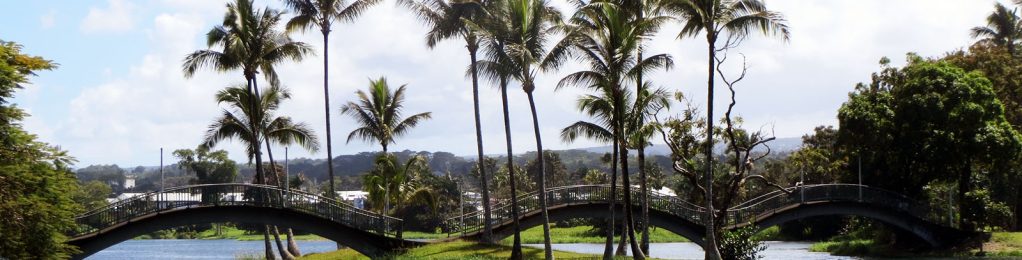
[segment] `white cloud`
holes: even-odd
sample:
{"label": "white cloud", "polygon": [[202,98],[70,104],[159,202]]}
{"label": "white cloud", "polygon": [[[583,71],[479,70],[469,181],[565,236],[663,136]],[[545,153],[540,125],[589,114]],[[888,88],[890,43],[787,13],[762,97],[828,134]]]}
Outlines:
{"label": "white cloud", "polygon": [[122,32],[130,30],[134,27],[134,19],[132,14],[135,9],[134,3],[123,0],[108,0],[108,6],[104,8],[91,7],[87,15],[83,21],[80,28],[82,32],[89,33],[114,32]]}
{"label": "white cloud", "polygon": [[56,14],[57,14],[55,10],[51,10],[41,16],[40,17],[40,27],[43,29],[48,29],[54,27],[56,23]]}
{"label": "white cloud", "polygon": [[[930,1],[875,1],[769,1],[769,7],[785,13],[793,30],[790,43],[755,36],[737,50],[746,54],[752,67],[746,80],[739,87],[737,113],[745,117],[747,128],[773,127],[778,137],[795,137],[811,131],[815,125],[836,124],[836,111],[856,82],[868,80],[883,55],[897,61],[910,50],[929,57],[969,45],[968,28],[981,24],[993,2],[969,0]],[[159,146],[169,150],[195,147],[207,125],[221,109],[212,98],[214,92],[230,84],[242,82],[239,72],[221,73],[205,71],[185,80],[180,71],[181,59],[191,51],[205,48],[202,35],[222,16],[223,1],[162,2],[173,10],[152,16],[152,26],[146,29],[148,51],[129,68],[112,68],[128,74],[103,76],[103,83],[88,87],[71,101],[70,118],[48,132],[86,165],[94,163],[155,164]],[[425,29],[406,10],[386,4],[371,8],[354,24],[336,24],[330,36],[330,91],[335,155],[380,149],[372,144],[343,142],[354,122],[338,113],[339,105],[354,99],[353,92],[366,87],[368,79],[386,75],[394,87],[408,83],[406,114],[431,111],[434,117],[399,140],[392,150],[443,150],[462,155],[474,154],[474,129],[470,81],[463,76],[469,60],[462,41],[448,41],[429,51],[422,40]],[[674,37],[679,28],[672,24],[650,43],[647,52],[672,54],[676,67],[671,72],[658,72],[648,76],[656,85],[683,92],[700,106],[705,104],[705,44],[700,37],[679,41]],[[281,64],[276,68],[284,84],[292,90],[292,100],[284,104],[279,113],[309,124],[324,139],[322,77],[322,56],[310,56],[302,62]],[[536,96],[544,147],[550,150],[597,145],[589,140],[567,145],[559,141],[559,128],[586,117],[575,111],[575,99],[583,90],[568,87],[554,92],[553,86],[563,76],[581,67],[571,63],[560,71],[540,74]],[[481,114],[486,154],[502,154],[505,150],[499,91],[481,79]],[[509,91],[515,152],[535,150],[529,106],[521,89],[514,83]],[[322,55],[322,37],[317,31],[294,37],[313,46],[318,55]],[[104,16],[135,7],[120,0],[111,0],[109,8],[89,11]],[[727,103],[726,89],[719,87],[715,101],[718,117]],[[236,160],[244,158],[237,144],[225,146]],[[324,152],[315,155],[292,149],[291,156],[324,156]]]}

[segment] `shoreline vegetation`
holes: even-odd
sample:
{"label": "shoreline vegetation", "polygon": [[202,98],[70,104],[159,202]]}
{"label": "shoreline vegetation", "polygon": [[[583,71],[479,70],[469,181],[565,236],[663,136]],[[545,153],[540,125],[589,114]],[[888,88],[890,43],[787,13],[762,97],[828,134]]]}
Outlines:
{"label": "shoreline vegetation", "polygon": [[880,244],[870,239],[858,239],[827,241],[817,242],[810,246],[809,251],[814,252],[824,252],[839,256],[874,257],[1012,257],[1022,257],[1022,232],[992,232],[989,240],[982,243],[982,247],[978,249],[956,250],[925,252],[910,252],[891,245]]}

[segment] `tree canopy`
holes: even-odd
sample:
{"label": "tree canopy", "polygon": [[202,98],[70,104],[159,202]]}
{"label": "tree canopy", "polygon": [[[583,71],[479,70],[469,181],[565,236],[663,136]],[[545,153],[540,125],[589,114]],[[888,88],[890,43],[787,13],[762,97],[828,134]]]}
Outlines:
{"label": "tree canopy", "polygon": [[29,115],[9,102],[16,91],[23,88],[22,84],[28,83],[29,76],[35,76],[34,72],[55,69],[58,65],[41,57],[23,54],[21,45],[0,40],[0,220],[0,233],[5,237],[0,242],[0,258],[8,259],[53,258],[66,258],[77,249],[64,243],[68,238],[63,234],[74,227],[73,216],[80,208],[73,200],[72,196],[78,190],[70,165],[75,160],[57,147],[38,141],[36,136],[22,129],[19,122]]}

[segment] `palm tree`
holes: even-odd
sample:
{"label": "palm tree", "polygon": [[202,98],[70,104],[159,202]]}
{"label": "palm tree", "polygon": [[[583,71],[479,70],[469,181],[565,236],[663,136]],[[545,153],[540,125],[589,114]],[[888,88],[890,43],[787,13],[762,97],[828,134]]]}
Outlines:
{"label": "palm tree", "polygon": [[[546,39],[552,35],[552,26],[561,20],[559,12],[548,5],[545,0],[505,0],[505,3],[498,4],[490,14],[501,17],[494,21],[503,21],[503,24],[492,23],[494,31],[486,33],[492,37],[503,39],[501,49],[489,49],[490,58],[499,62],[494,64],[504,68],[495,71],[511,72],[511,78],[521,83],[523,90],[526,94],[529,101],[537,147],[537,162],[541,165],[545,165],[538,119],[533,93],[535,89],[535,75],[545,53],[545,47]],[[546,198],[545,196],[539,196],[544,234],[544,246],[546,259],[552,259]],[[545,169],[540,168],[539,194],[545,194]],[[494,32],[506,33],[506,35],[494,37]]]}
{"label": "palm tree", "polygon": [[[995,11],[987,17],[987,26],[982,26],[971,28],[971,36],[974,38],[983,38],[982,41],[989,41],[998,46],[1007,48],[1010,54],[1015,55],[1015,48],[1022,36],[1022,20],[1019,16],[1016,9],[1010,9],[1000,3],[995,3]],[[1022,5],[1022,0],[1016,0],[1016,4]]]}
{"label": "palm tree", "polygon": [[[777,12],[768,10],[762,0],[672,0],[664,6],[669,10],[677,14],[684,20],[682,28],[678,38],[695,37],[701,33],[705,33],[707,42],[708,64],[707,71],[708,75],[707,86],[707,136],[705,153],[706,161],[704,178],[707,218],[711,220],[715,219],[713,209],[712,175],[713,120],[714,71],[716,62],[717,42],[723,32],[728,34],[727,43],[723,45],[725,49],[738,44],[738,42],[753,33],[753,30],[758,30],[767,35],[781,36],[786,42],[789,38],[789,30],[783,15]],[[716,229],[713,221],[708,221],[706,225],[706,237],[705,250],[707,259],[719,259],[720,255],[717,243]]]}
{"label": "palm tree", "polygon": [[478,64],[477,54],[480,44],[479,36],[467,26],[464,20],[477,20],[484,15],[483,3],[473,1],[455,2],[449,3],[444,0],[423,0],[419,2],[408,0],[403,0],[399,2],[412,10],[429,28],[426,37],[427,47],[434,48],[441,40],[460,38],[464,40],[470,57],[470,71],[472,83],[474,113],[477,147],[477,160],[481,186],[481,193],[484,212],[484,218],[483,241],[492,242],[491,220],[488,181],[484,165],[484,157],[480,118],[477,62]]}
{"label": "palm tree", "polygon": [[[261,107],[264,114],[264,120],[262,129],[263,137],[269,160],[275,176],[276,184],[282,188],[285,188],[284,182],[288,181],[286,176],[282,176],[274,160],[271,147],[271,143],[287,146],[293,144],[297,144],[308,151],[313,152],[317,152],[319,146],[318,141],[312,129],[304,123],[299,122],[295,122],[289,117],[274,117],[272,112],[276,111],[282,101],[290,98],[290,93],[287,89],[279,87],[272,87],[267,91],[263,91],[260,101]],[[301,255],[291,228],[286,228],[288,248],[287,249],[288,253],[297,256]],[[273,230],[275,237],[279,236],[275,226]]]}
{"label": "palm tree", "polygon": [[[617,4],[606,2],[595,2],[581,7],[571,20],[568,36],[553,48],[544,65],[555,67],[567,56],[578,56],[587,65],[586,69],[570,74],[560,81],[558,86],[573,85],[597,91],[603,95],[594,99],[584,95],[579,107],[585,112],[610,123],[610,134],[616,144],[622,170],[623,184],[630,191],[627,165],[627,144],[626,139],[631,129],[628,118],[634,118],[630,105],[631,93],[625,86],[631,83],[641,72],[670,67],[672,64],[669,56],[665,54],[654,55],[644,59],[637,59],[640,40],[650,34],[650,30],[654,29],[669,18],[662,16],[645,19],[634,19],[634,14]],[[634,220],[631,209],[631,191],[624,192],[625,221],[624,230],[628,237],[635,257],[641,259],[645,257],[638,245],[634,233]],[[609,243],[605,250],[605,257],[610,257]],[[554,56],[563,52],[570,55]]]}
{"label": "palm tree", "polygon": [[[207,33],[207,46],[212,47],[218,47],[222,50],[209,49],[196,51],[186,56],[183,63],[182,68],[186,77],[192,77],[201,67],[210,67],[217,71],[223,72],[241,69],[246,80],[247,91],[254,95],[258,95],[258,88],[255,75],[261,72],[266,79],[273,85],[279,84],[279,79],[274,69],[274,65],[286,60],[299,61],[312,50],[304,43],[291,40],[287,35],[274,29],[280,20],[281,12],[268,8],[261,10],[254,9],[250,0],[236,0],[226,5],[228,10],[221,25],[216,26]],[[262,180],[261,152],[259,146],[255,146],[253,151],[256,162],[257,179]],[[256,103],[253,99],[251,104],[247,104],[250,110],[255,110]],[[258,130],[253,126],[249,127]]]}
{"label": "palm tree", "polygon": [[436,210],[436,192],[426,185],[420,182],[422,174],[429,174],[427,160],[421,155],[411,156],[403,165],[399,163],[397,157],[392,154],[381,154],[375,161],[375,166],[367,175],[363,176],[364,189],[370,194],[371,201],[370,205],[382,213],[383,208],[381,203],[385,201],[393,201],[398,203],[397,209],[406,204],[411,203],[426,205],[432,209]]}
{"label": "palm tree", "polygon": [[[340,108],[341,114],[349,115],[358,123],[359,127],[350,132],[347,138],[348,143],[357,138],[367,142],[377,142],[381,145],[383,154],[388,154],[388,144],[395,143],[395,138],[405,134],[424,120],[431,119],[431,112],[420,113],[402,119],[402,111],[406,85],[400,86],[397,90],[392,92],[385,78],[381,77],[377,80],[370,80],[369,94],[360,90],[356,91],[358,102],[349,102]],[[383,213],[389,210],[389,201],[385,199]],[[385,198],[390,196],[385,194]]]}
{"label": "palm tree", "polygon": [[[578,121],[561,130],[561,139],[567,142],[572,142],[579,137],[584,137],[595,140],[612,143],[612,156],[608,158],[611,165],[610,188],[610,195],[608,199],[609,215],[607,225],[604,259],[612,259],[614,254],[613,247],[613,240],[615,225],[614,221],[615,217],[615,213],[617,182],[618,144],[612,130],[607,130],[613,128],[612,119],[614,109],[611,100],[606,93],[600,96],[590,94],[579,98],[578,103],[578,108],[591,117],[596,117],[599,123],[583,121]],[[624,253],[620,249],[619,252]]]}
{"label": "palm tree", "polygon": [[[235,86],[219,91],[216,96],[218,103],[229,105],[234,111],[227,110],[208,127],[203,146],[212,147],[221,142],[230,139],[239,139],[246,143],[250,162],[255,156],[256,146],[260,145],[261,141],[265,142],[272,168],[274,169],[274,180],[278,180],[278,186],[281,178],[274,165],[269,143],[274,142],[285,145],[296,144],[314,152],[319,144],[310,128],[302,123],[295,123],[288,117],[275,117],[273,113],[282,101],[290,98],[289,91],[278,86],[272,86],[263,90],[260,96],[256,97],[248,91],[246,86]],[[298,251],[293,249],[285,249],[281,246],[278,233],[274,226],[273,231],[282,258],[289,259],[294,257],[289,253]],[[251,111],[250,103],[257,103],[256,109]]]}
{"label": "palm tree", "polygon": [[376,4],[380,0],[356,0],[346,5],[344,1],[338,0],[284,0],[285,7],[297,14],[288,21],[286,27],[288,31],[301,30],[319,28],[323,36],[323,77],[324,107],[326,127],[327,166],[330,187],[328,196],[332,197],[336,196],[335,190],[332,157],[332,146],[328,81],[328,40],[332,24],[336,21],[349,22],[353,21],[368,8]]}
{"label": "palm tree", "polygon": [[[216,26],[207,33],[207,46],[211,48],[216,47],[221,50],[208,49],[196,51],[186,56],[183,62],[182,68],[186,77],[192,77],[201,67],[209,67],[220,72],[225,72],[241,69],[245,78],[248,92],[253,96],[258,96],[256,74],[262,72],[265,79],[273,85],[280,84],[273,65],[287,60],[298,61],[312,51],[305,43],[292,41],[286,34],[281,33],[275,29],[280,20],[281,12],[271,9],[255,10],[250,0],[236,0],[227,4],[227,11],[221,25]],[[252,153],[256,163],[256,182],[264,183],[265,179],[262,167],[261,149],[259,145],[254,145]],[[268,257],[272,257],[268,232],[263,232]],[[246,104],[251,111],[255,111],[257,105],[253,99],[251,104]],[[250,130],[259,131],[255,125],[250,125]],[[253,142],[260,142],[256,138]],[[258,135],[258,131],[252,134]]]}
{"label": "palm tree", "polygon": [[657,110],[664,108],[669,108],[670,100],[670,96],[665,89],[661,89],[651,90],[648,83],[639,85],[634,105],[627,122],[629,131],[628,142],[631,148],[637,151],[638,168],[640,177],[640,189],[642,192],[641,202],[642,208],[642,236],[640,246],[643,252],[648,253],[649,247],[649,198],[650,192],[648,188],[648,176],[646,167],[645,148],[652,144],[648,141],[655,133],[655,125],[648,123],[648,116],[655,114]]}

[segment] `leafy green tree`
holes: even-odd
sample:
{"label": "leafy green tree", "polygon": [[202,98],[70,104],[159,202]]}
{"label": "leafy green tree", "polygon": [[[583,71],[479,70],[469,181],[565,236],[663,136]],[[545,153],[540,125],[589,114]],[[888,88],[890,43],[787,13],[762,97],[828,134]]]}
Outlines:
{"label": "leafy green tree", "polygon": [[812,134],[802,136],[802,147],[793,153],[786,159],[788,167],[785,171],[791,173],[803,173],[806,179],[802,180],[799,174],[791,174],[785,177],[787,183],[794,184],[801,181],[803,185],[816,184],[843,183],[853,183],[857,181],[849,170],[849,163],[850,159],[843,147],[838,146],[838,130],[831,126],[817,126]]}
{"label": "leafy green tree", "polygon": [[[975,27],[971,29],[971,36],[974,38],[981,38],[981,41],[987,41],[999,46],[1006,48],[1010,54],[1015,55],[1015,50],[1022,38],[1022,20],[1019,16],[1016,9],[1010,9],[1000,3],[995,3],[995,10],[987,18],[987,25]],[[1022,1],[1017,3],[1022,6]]]}
{"label": "leafy green tree", "polygon": [[79,189],[73,194],[73,200],[79,205],[87,211],[99,208],[108,205],[107,198],[113,194],[111,187],[103,182],[94,180],[79,184]]}
{"label": "leafy green tree", "polygon": [[208,184],[229,183],[234,181],[237,176],[238,170],[236,163],[228,158],[228,153],[223,150],[212,151],[207,147],[200,145],[195,150],[187,149],[181,149],[175,150],[172,154],[179,159],[178,163],[178,167],[195,174],[196,178],[193,184]]}
{"label": "leafy green tree", "polygon": [[[473,96],[473,103],[478,157],[476,162],[480,165],[484,163],[483,141],[480,122],[478,73],[477,66],[478,59],[477,55],[480,45],[479,36],[467,26],[462,19],[477,20],[485,14],[482,1],[453,1],[449,3],[445,0],[421,0],[423,1],[403,0],[398,2],[411,9],[417,15],[419,19],[429,27],[426,37],[427,46],[432,49],[442,40],[459,38],[464,40],[469,53],[470,61],[469,71],[471,75]],[[484,218],[483,241],[492,242],[492,236],[488,182],[486,172],[480,172],[480,181]],[[475,170],[486,170],[486,167],[476,167]]]}
{"label": "leafy green tree", "polygon": [[41,57],[24,54],[20,44],[0,40],[0,220],[0,232],[5,239],[0,240],[0,258],[11,259],[54,259],[67,258],[78,250],[65,244],[67,238],[65,234],[75,228],[74,215],[81,209],[72,197],[78,189],[70,166],[75,160],[57,147],[38,141],[36,136],[22,129],[19,122],[28,116],[26,112],[10,103],[16,91],[23,88],[22,84],[29,83],[28,78],[38,71],[54,69],[58,65]]}
{"label": "leafy green tree", "polygon": [[375,209],[382,214],[390,214],[390,205],[393,201],[398,209],[407,204],[426,204],[435,209],[436,201],[435,196],[431,190],[423,185],[420,181],[424,179],[423,175],[431,175],[430,170],[425,158],[421,156],[413,156],[403,163],[399,162],[397,157],[392,154],[379,154],[375,162],[375,166],[370,172],[363,176],[363,190],[369,193],[368,200],[369,208]]}
{"label": "leafy green tree", "polygon": [[[883,71],[874,74],[871,84],[859,84],[839,110],[839,141],[847,149],[861,154],[865,172],[874,172],[863,176],[865,183],[913,195],[920,195],[923,186],[933,181],[957,182],[959,211],[964,216],[974,215],[966,204],[966,194],[973,190],[974,173],[1000,162],[1016,159],[1022,146],[1019,135],[1005,119],[1002,105],[988,80],[976,72],[969,73],[946,62],[931,62],[910,54],[908,58],[909,64],[902,68],[890,67],[886,58],[881,61]],[[971,228],[970,220],[963,218],[958,221],[962,228]]]}
{"label": "leafy green tree", "polygon": [[[705,170],[703,184],[706,188],[707,198],[712,198],[712,175],[712,152],[714,133],[713,122],[715,71],[718,60],[718,42],[723,36],[727,35],[723,47],[737,45],[741,39],[748,37],[755,30],[781,37],[786,41],[789,37],[789,30],[782,14],[767,9],[762,0],[672,0],[664,7],[677,14],[683,22],[683,26],[678,38],[695,37],[702,33],[706,35],[708,57],[707,62],[707,124],[705,137],[706,141],[705,157],[709,163],[704,164]],[[719,259],[720,255],[716,243],[715,232],[716,228],[712,225],[707,225],[707,242],[705,248],[714,248],[714,250],[705,250],[707,259]],[[708,215],[713,213],[713,204],[707,199]]]}
{"label": "leafy green tree", "polygon": [[288,31],[318,28],[323,36],[323,77],[324,105],[326,132],[327,164],[327,168],[330,185],[328,196],[332,197],[336,196],[334,181],[332,146],[332,136],[330,120],[330,113],[328,79],[329,35],[333,23],[338,21],[345,22],[352,22],[366,10],[380,1],[378,0],[355,0],[350,2],[341,0],[283,0],[288,9],[293,11],[296,15],[288,21],[286,26]]}
{"label": "leafy green tree", "polygon": [[[569,174],[558,153],[548,150],[544,154],[545,158],[544,163],[544,167],[547,172],[547,183],[553,187],[572,185]],[[536,160],[531,160],[526,163],[525,167],[527,175],[533,182],[538,183],[539,179],[540,166]]]}

